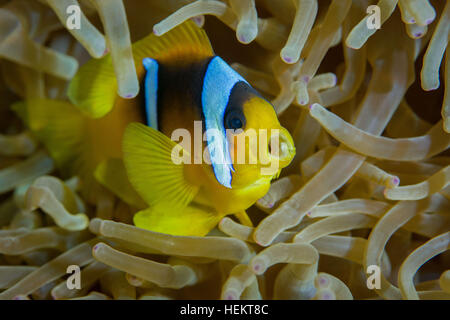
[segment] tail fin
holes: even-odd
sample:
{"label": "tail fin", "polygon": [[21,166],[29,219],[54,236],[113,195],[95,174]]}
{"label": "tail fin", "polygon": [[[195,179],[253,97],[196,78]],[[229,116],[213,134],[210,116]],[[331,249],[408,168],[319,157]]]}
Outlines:
{"label": "tail fin", "polygon": [[90,141],[88,123],[86,117],[74,106],[64,101],[41,99],[39,100],[30,100],[14,104],[12,108],[22,119],[38,139],[44,144],[64,178],[67,178],[75,175],[79,176],[82,181],[82,192],[88,199],[91,203],[95,202],[93,197],[101,187],[94,178],[93,174],[94,170],[98,163],[98,156],[89,145],[86,145],[86,141]]}
{"label": "tail fin", "polygon": [[31,100],[19,102],[13,105],[12,108],[19,116],[36,136],[39,140],[43,142],[60,170],[69,175],[74,173],[69,167],[73,167],[71,164],[73,160],[78,158],[79,154],[80,146],[85,138],[86,124],[82,114],[73,106],[69,103],[63,101],[44,99]]}

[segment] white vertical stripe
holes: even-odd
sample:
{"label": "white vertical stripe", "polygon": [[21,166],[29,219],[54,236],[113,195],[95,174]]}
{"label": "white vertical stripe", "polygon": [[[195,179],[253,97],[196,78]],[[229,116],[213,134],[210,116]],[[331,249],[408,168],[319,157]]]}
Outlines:
{"label": "white vertical stripe", "polygon": [[143,65],[146,70],[146,73],[144,81],[145,99],[145,109],[147,117],[146,121],[148,126],[158,130],[157,96],[158,84],[158,63],[156,60],[149,58],[143,58]]}
{"label": "white vertical stripe", "polygon": [[234,171],[232,164],[228,142],[224,125],[224,116],[226,108],[228,104],[231,92],[236,83],[242,81],[246,83],[248,82],[235,71],[224,61],[219,57],[215,56],[211,61],[208,66],[205,76],[202,92],[202,108],[205,119],[206,134],[210,158],[216,179],[225,187],[231,188],[231,182],[232,178],[231,171]]}

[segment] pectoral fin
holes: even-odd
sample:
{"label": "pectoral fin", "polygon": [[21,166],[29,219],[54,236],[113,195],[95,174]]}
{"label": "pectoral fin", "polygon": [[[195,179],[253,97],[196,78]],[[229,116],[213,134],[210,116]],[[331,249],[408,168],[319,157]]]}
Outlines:
{"label": "pectoral fin", "polygon": [[[124,132],[123,146],[124,162],[129,180],[136,191],[149,206],[155,206],[163,204],[168,204],[172,207],[182,208],[187,206],[197,194],[199,187],[188,183],[185,177],[185,164],[179,160],[185,160],[189,158],[189,153],[179,145],[160,132],[142,124],[136,123],[131,123]],[[176,156],[181,154],[185,156],[181,159]]]}

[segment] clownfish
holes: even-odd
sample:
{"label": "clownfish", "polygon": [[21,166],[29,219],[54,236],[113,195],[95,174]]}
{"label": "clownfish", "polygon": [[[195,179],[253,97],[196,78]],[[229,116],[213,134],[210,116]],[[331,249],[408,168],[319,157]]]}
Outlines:
{"label": "clownfish", "polygon": [[[137,210],[132,220],[137,227],[168,234],[203,236],[213,229],[225,215],[236,214],[245,224],[250,222],[243,212],[267,193],[272,179],[278,177],[280,170],[290,163],[295,153],[294,143],[288,131],[281,126],[272,105],[222,59],[215,55],[205,31],[190,20],[159,37],[152,34],[133,44],[132,48],[137,74],[141,84],[141,93],[133,99],[123,99],[117,95],[117,84],[110,55],[89,61],[80,68],[68,87],[68,101],[46,99],[26,101],[16,104],[13,108],[47,149],[63,176],[80,176],[83,185],[81,191],[88,201],[95,204],[103,187]],[[171,139],[180,129],[194,138],[178,137],[179,141]],[[251,132],[259,143],[255,150],[246,135]],[[236,161],[239,151],[244,153],[243,162]],[[174,156],[179,154],[182,161],[174,161]],[[276,170],[263,170],[274,166]],[[280,150],[276,154],[272,149]]]}

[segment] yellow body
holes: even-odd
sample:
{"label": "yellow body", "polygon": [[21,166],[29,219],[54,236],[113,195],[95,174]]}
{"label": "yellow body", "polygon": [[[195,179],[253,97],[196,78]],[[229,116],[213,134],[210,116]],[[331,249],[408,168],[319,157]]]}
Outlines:
{"label": "yellow body", "polygon": [[[205,235],[216,225],[224,215],[240,213],[267,193],[271,180],[279,174],[279,170],[290,162],[294,155],[293,141],[289,134],[279,123],[272,106],[262,98],[254,98],[243,104],[243,111],[247,121],[243,135],[249,130],[278,129],[287,151],[280,157],[274,158],[266,147],[262,155],[265,159],[277,160],[279,167],[275,172],[263,175],[261,169],[271,164],[261,164],[260,155],[248,154],[248,141],[244,145],[246,156],[256,158],[256,164],[234,164],[232,188],[226,188],[217,181],[210,164],[174,164],[170,157],[171,152],[177,144],[169,139],[169,132],[162,133],[144,125],[139,98],[132,100],[120,99],[115,93],[116,84],[112,69],[111,58],[108,56],[99,60],[92,60],[80,69],[69,87],[69,98],[73,104],[62,101],[48,100],[28,101],[15,107],[17,111],[40,140],[44,143],[60,168],[66,176],[79,175],[84,183],[85,196],[94,204],[102,186],[107,188],[133,207],[141,209],[133,219],[137,226],[155,231],[179,235]],[[142,79],[144,72],[141,63],[143,57],[151,57],[166,63],[174,61],[174,65],[188,59],[195,60],[214,55],[203,30],[188,22],[160,38],[151,35],[132,46],[138,75]],[[162,110],[164,118],[169,127],[189,129],[193,137],[192,122],[199,119],[199,113],[191,107],[192,102],[186,101],[184,109],[169,107]],[[238,149],[237,135],[230,139],[230,152],[233,156]]]}

